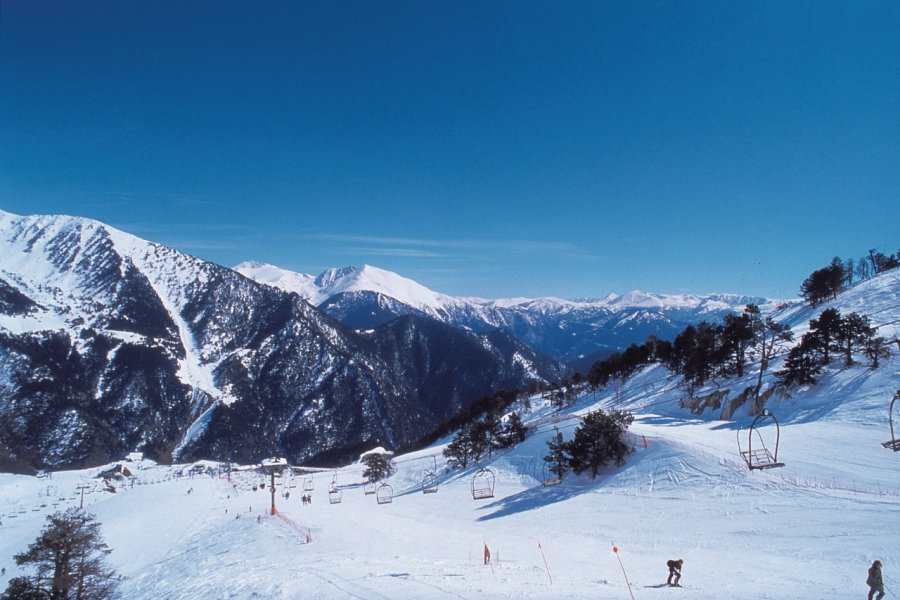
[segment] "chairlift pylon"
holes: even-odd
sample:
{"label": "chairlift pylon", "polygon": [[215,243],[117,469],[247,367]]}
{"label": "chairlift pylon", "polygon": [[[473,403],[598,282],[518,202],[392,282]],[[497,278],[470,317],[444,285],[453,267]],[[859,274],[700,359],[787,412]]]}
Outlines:
{"label": "chairlift pylon", "polygon": [[891,436],[890,439],[882,443],[883,446],[896,452],[900,451],[900,440],[895,433],[893,425],[893,416],[895,404],[900,397],[900,390],[897,390],[891,401],[889,408],[889,418],[890,432]]}
{"label": "chairlift pylon", "polygon": [[476,472],[471,481],[471,487],[472,495],[474,500],[486,499],[494,497],[494,489],[496,477],[494,473],[491,469],[485,467]]}
{"label": "chairlift pylon", "polygon": [[[766,409],[754,419],[749,428],[740,428],[737,432],[737,439],[740,454],[750,470],[760,470],[772,468],[783,467],[784,463],[778,461],[778,450],[780,439],[780,427],[778,421],[770,411]],[[774,433],[774,454],[765,444],[760,429],[767,421],[771,421],[775,424]],[[741,442],[741,435],[743,431],[747,431],[747,442],[745,446]],[[770,446],[773,439],[769,433]]]}

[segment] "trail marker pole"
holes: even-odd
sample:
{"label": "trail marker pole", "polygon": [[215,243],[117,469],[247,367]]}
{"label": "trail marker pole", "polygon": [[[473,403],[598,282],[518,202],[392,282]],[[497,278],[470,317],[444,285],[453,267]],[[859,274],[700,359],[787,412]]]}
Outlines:
{"label": "trail marker pole", "polygon": [[548,577],[550,581],[551,586],[552,584],[552,576],[549,570],[548,564],[541,543],[539,539],[538,541],[538,546],[540,550]]}
{"label": "trail marker pole", "polygon": [[622,562],[618,554],[618,549],[614,543],[612,545],[612,549],[617,558],[621,568],[632,600],[634,600],[633,592]]}

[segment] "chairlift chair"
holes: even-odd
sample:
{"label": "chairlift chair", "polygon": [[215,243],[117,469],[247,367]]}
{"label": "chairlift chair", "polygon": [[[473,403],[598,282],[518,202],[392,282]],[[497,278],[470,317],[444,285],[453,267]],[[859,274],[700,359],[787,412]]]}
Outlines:
{"label": "chairlift chair", "polygon": [[329,484],[329,488],[328,495],[330,504],[337,504],[341,503],[342,499],[342,492],[339,488],[336,482],[336,475],[333,481]]}
{"label": "chairlift chair", "polygon": [[898,399],[900,399],[900,389],[895,394],[891,401],[889,409],[889,421],[891,438],[889,440],[882,443],[883,446],[896,452],[900,451],[900,440],[895,433],[893,425],[893,416],[895,404]]}
{"label": "chairlift chair", "polygon": [[[742,428],[738,430],[737,435],[738,445],[741,456],[751,471],[782,467],[786,464],[778,461],[778,448],[780,440],[780,427],[777,420],[770,411],[766,410],[756,417],[748,428]],[[769,450],[764,441],[759,428],[768,421],[772,421],[775,426],[774,431],[774,453]],[[744,430],[748,433],[746,446],[741,443],[741,434]],[[773,439],[769,434],[770,444]]]}
{"label": "chairlift chair", "polygon": [[547,465],[545,463],[543,467],[543,472],[542,485],[545,487],[556,485],[561,483],[562,479],[557,475],[549,470]]}
{"label": "chairlift chair", "polygon": [[422,488],[424,494],[436,493],[438,490],[438,480],[436,472],[427,472],[423,480]]}
{"label": "chairlift chair", "polygon": [[473,475],[471,483],[471,488],[473,499],[478,500],[492,498],[494,497],[494,489],[496,477],[493,471],[487,468],[482,468]]}
{"label": "chairlift chair", "polygon": [[436,493],[438,490],[438,482],[436,458],[432,456],[434,465],[433,469],[425,473],[423,480],[422,489],[424,494]]}
{"label": "chairlift chair", "polygon": [[376,488],[374,482],[366,481],[363,487],[365,495],[372,495],[376,493]]}
{"label": "chairlift chair", "polygon": [[393,491],[392,486],[383,482],[382,484],[378,486],[376,493],[376,499],[378,504],[385,504],[392,503]]}
{"label": "chairlift chair", "polygon": [[311,476],[304,478],[303,491],[308,492],[313,491],[314,489],[314,482],[313,478]]}

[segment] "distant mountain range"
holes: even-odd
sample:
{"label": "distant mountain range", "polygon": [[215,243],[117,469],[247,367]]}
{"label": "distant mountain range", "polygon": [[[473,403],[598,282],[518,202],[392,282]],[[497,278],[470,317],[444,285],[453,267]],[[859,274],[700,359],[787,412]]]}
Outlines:
{"label": "distant mountain range", "polygon": [[253,462],[277,453],[295,462],[322,462],[378,445],[396,449],[416,443],[474,400],[500,389],[525,386],[532,381],[557,381],[565,372],[559,363],[539,355],[506,330],[463,330],[422,314],[411,314],[362,332],[344,325],[295,294],[256,282],[228,269],[135,237],[92,220],[61,216],[18,216],[0,212],[0,470],[73,467],[104,463],[138,449],[157,460],[205,458]]}
{"label": "distant mountain range", "polygon": [[671,339],[689,324],[704,320],[717,321],[727,314],[741,311],[748,302],[772,309],[776,302],[768,298],[725,294],[707,295],[665,295],[631,291],[622,295],[612,294],[600,299],[582,300],[564,300],[556,298],[490,300],[454,297],[438,293],[400,275],[371,266],[329,269],[317,277],[284,270],[275,266],[256,262],[246,262],[235,266],[235,270],[256,281],[295,293],[349,327],[356,329],[376,328],[402,315],[414,315],[430,318],[455,327],[480,332],[502,329],[508,331],[537,352],[581,370],[596,360],[633,343],[643,343],[650,334],[663,339]]}

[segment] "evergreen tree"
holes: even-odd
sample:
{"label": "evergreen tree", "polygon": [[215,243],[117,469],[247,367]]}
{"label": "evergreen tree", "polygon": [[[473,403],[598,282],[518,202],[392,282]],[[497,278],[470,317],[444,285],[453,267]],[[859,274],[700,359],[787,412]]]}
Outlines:
{"label": "evergreen tree", "polygon": [[31,576],[22,576],[11,579],[6,590],[0,598],[4,600],[106,600],[116,597],[119,578],[115,571],[106,565],[105,558],[111,551],[100,536],[100,526],[93,516],[76,509],[70,509],[65,512],[48,515],[47,519],[49,523],[24,553],[13,556],[17,565],[34,567],[35,573]]}
{"label": "evergreen tree", "polygon": [[597,477],[598,471],[610,461],[614,461],[617,466],[621,465],[627,455],[631,450],[622,438],[633,420],[633,416],[629,412],[617,411],[605,412],[600,409],[586,414],[576,430],[573,439],[565,446],[569,457],[569,464],[577,475],[589,469],[593,478]]}
{"label": "evergreen tree", "polygon": [[451,467],[464,469],[468,466],[471,454],[471,445],[470,428],[464,426],[447,446],[442,453],[448,460],[448,462]]}
{"label": "evergreen tree", "polygon": [[874,336],[874,330],[870,325],[867,317],[854,312],[848,315],[840,321],[837,333],[837,344],[841,348],[845,355],[845,365],[849,366],[853,364],[852,353],[854,347],[861,347],[865,345],[868,339]]}
{"label": "evergreen tree", "polygon": [[785,361],[785,369],[776,373],[780,382],[787,387],[796,385],[815,384],[817,376],[821,373],[823,361],[820,343],[808,333],[801,337],[800,343],[791,348]]}
{"label": "evergreen tree", "polygon": [[871,369],[877,369],[881,358],[888,358],[891,354],[885,338],[872,335],[865,340],[863,347],[863,352],[869,360]]}
{"label": "evergreen tree", "polygon": [[501,429],[499,436],[499,442],[498,446],[501,448],[507,448],[512,447],[525,440],[528,432],[528,428],[523,423],[520,416],[514,412],[509,417],[506,423]]}
{"label": "evergreen tree", "polygon": [[563,438],[562,433],[557,430],[556,435],[546,442],[549,452],[543,459],[548,465],[549,472],[556,476],[557,479],[562,480],[569,469],[567,451],[567,445]]}
{"label": "evergreen tree", "polygon": [[823,311],[817,319],[809,320],[810,330],[804,337],[810,336],[810,343],[818,344],[820,350],[822,354],[822,363],[827,365],[830,361],[830,350],[841,350],[837,345],[837,341],[842,323],[841,313],[836,309],[830,308]]}
{"label": "evergreen tree", "polygon": [[363,472],[363,476],[368,482],[375,483],[390,476],[393,471],[393,467],[391,459],[388,454],[380,453],[368,453],[361,458],[366,467]]}
{"label": "evergreen tree", "polygon": [[726,315],[721,330],[721,347],[723,356],[728,358],[723,370],[725,375],[734,375],[743,377],[747,351],[753,342],[755,337],[751,315],[745,311],[743,315]]}

